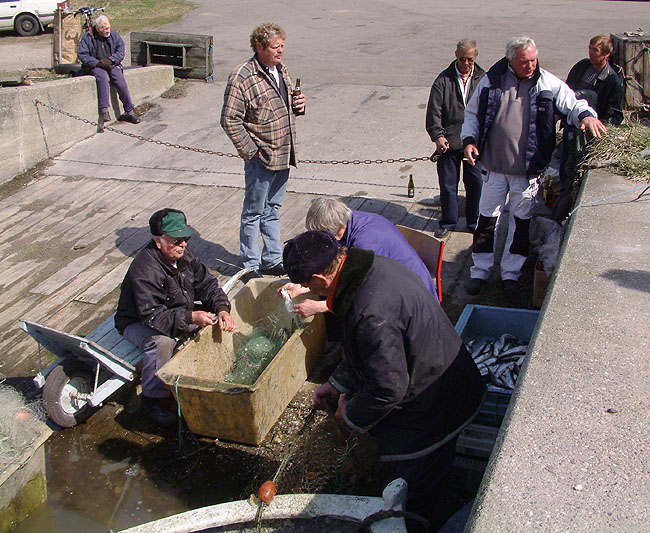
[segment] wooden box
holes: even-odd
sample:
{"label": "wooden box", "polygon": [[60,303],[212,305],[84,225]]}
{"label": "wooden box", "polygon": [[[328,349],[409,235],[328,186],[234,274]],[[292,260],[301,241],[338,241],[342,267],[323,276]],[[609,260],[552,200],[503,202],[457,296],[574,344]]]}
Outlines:
{"label": "wooden box", "polygon": [[196,338],[184,346],[157,374],[171,389],[180,404],[182,415],[192,432],[235,442],[258,446],[316,365],[324,347],[325,331],[323,316],[319,314],[312,318],[304,329],[297,328],[252,386],[224,382],[224,376],[232,368],[239,339],[251,333],[262,322],[272,315],[275,328],[285,328],[292,332],[292,319],[277,291],[287,280],[252,279],[233,297],[231,314],[237,326],[236,333],[222,332],[217,326],[204,328]]}
{"label": "wooden box", "polygon": [[212,51],[213,39],[211,35],[188,34],[154,31],[139,31],[130,33],[131,64],[144,66],[152,64],[165,64],[174,66],[174,76],[181,78],[196,78],[201,79],[211,77],[213,70],[213,60]]}
{"label": "wooden box", "polygon": [[619,34],[611,34],[614,49],[611,58],[614,64],[621,68],[623,72],[624,95],[623,104],[624,109],[633,110],[641,108],[645,105],[650,104],[650,33],[639,30],[638,32],[627,32]]}

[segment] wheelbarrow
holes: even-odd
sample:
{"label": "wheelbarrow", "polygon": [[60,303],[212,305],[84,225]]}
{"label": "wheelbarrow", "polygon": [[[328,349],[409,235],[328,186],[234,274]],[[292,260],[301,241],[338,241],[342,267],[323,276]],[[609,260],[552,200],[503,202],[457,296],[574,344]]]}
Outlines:
{"label": "wheelbarrow", "polygon": [[[134,381],[138,373],[137,368],[143,356],[143,351],[122,337],[114,327],[114,315],[112,315],[86,337],[80,337],[26,320],[19,321],[19,327],[35,339],[38,344],[38,372],[34,379],[36,386],[43,389],[43,398],[48,417],[55,423],[62,427],[71,427],[87,418],[93,408],[99,406],[111,395],[124,385]],[[236,272],[221,288],[228,294],[240,278],[251,271],[248,267]],[[41,345],[57,357],[55,361],[44,369],[42,365]]]}

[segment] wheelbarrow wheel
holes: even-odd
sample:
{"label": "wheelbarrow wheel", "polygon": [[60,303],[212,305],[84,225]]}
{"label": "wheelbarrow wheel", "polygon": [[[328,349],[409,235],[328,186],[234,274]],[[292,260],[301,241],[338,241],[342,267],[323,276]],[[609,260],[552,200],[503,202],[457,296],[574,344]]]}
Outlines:
{"label": "wheelbarrow wheel", "polygon": [[43,398],[48,415],[52,421],[62,427],[72,427],[86,418],[89,414],[91,408],[87,401],[77,397],[78,394],[87,394],[92,392],[93,376],[84,365],[77,363],[65,362],[52,370],[46,379],[43,391]]}

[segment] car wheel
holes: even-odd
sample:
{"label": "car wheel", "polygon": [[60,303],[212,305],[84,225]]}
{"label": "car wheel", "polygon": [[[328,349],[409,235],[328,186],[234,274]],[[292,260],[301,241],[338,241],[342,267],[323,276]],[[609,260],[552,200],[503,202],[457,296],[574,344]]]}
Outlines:
{"label": "car wheel", "polygon": [[16,18],[15,25],[15,29],[18,35],[25,36],[33,36],[38,34],[40,30],[40,26],[38,20],[33,16],[29,14],[21,14]]}

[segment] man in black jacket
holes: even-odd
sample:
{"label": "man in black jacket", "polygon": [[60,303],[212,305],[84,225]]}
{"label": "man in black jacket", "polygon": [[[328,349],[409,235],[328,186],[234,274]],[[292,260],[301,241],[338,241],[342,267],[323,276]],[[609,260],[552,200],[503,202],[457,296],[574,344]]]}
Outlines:
{"label": "man in black jacket", "polygon": [[[581,60],[571,68],[566,81],[567,85],[576,92],[576,97],[586,99],[596,111],[600,120],[604,123],[618,125],[623,121],[622,105],[623,95],[623,84],[619,76],[609,62],[614,47],[610,37],[606,35],[596,35],[589,42],[588,53],[589,57]],[[581,158],[581,153],[576,153],[586,138],[586,134],[563,123],[564,130],[561,146],[559,176],[560,186],[551,217],[560,224],[566,220],[573,206],[573,198],[574,180],[578,178],[576,166]]]}
{"label": "man in black jacket", "polygon": [[434,81],[429,98],[426,117],[426,129],[436,147],[436,153],[440,156],[437,163],[441,203],[441,216],[435,236],[439,238],[446,238],[455,227],[458,219],[457,193],[460,176],[461,162],[466,195],[465,211],[467,227],[473,231],[475,229],[479,213],[478,209],[482,183],[480,171],[475,167],[463,162],[463,148],[460,133],[463,122],[465,106],[485,72],[475,61],[478,54],[476,41],[468,39],[464,39],[458,42],[455,54],[457,58]]}
{"label": "man in black jacket", "polygon": [[604,123],[618,125],[623,121],[622,107],[623,89],[622,81],[609,62],[613,47],[611,38],[606,35],[596,35],[590,40],[588,51],[589,58],[583,59],[573,66],[567,77],[567,85],[576,92],[578,98],[587,91],[595,91],[596,101],[595,109],[600,120]]}
{"label": "man in black jacket", "polygon": [[433,493],[436,483],[452,464],[457,434],[469,423],[480,407],[485,389],[475,364],[441,307],[426,289],[422,280],[408,268],[393,260],[379,256],[368,250],[341,247],[332,234],[317,230],[304,232],[286,243],[283,254],[283,264],[292,282],[308,287],[313,293],[327,298],[328,308],[340,323],[345,357],[327,382],[315,389],[314,400],[317,405],[332,412],[352,430],[370,433],[378,445],[382,461],[391,462],[390,479],[403,477],[409,485],[406,509],[429,519],[435,504]]}
{"label": "man in black jacket", "polygon": [[[123,281],[115,321],[116,329],[128,340],[144,350],[143,365],[141,375],[143,407],[155,422],[162,426],[171,426],[175,421],[173,412],[165,406],[170,393],[166,385],[154,374],[171,358],[177,343],[194,335],[200,328],[210,325],[217,325],[224,331],[234,331],[235,325],[230,313],[230,302],[214,277],[196,255],[186,248],[192,231],[187,225],[185,215],[179,210],[168,208],[157,211],[150,219],[149,223],[153,239],[134,259]],[[199,300],[209,311],[195,309],[194,301]]]}

